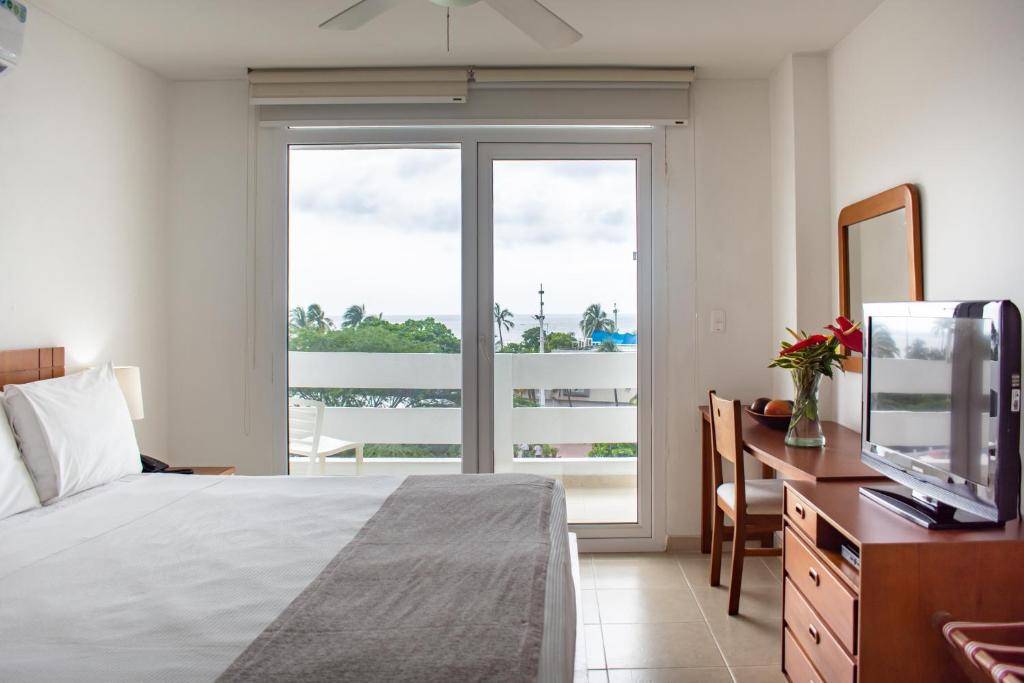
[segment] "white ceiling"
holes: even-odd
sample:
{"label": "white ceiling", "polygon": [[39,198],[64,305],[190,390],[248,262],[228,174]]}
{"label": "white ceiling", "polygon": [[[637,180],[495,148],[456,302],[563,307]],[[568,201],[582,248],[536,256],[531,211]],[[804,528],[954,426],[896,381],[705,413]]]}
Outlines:
{"label": "white ceiling", "polygon": [[324,31],[316,27],[355,0],[57,0],[31,0],[36,5],[133,60],[173,80],[240,78],[248,67],[280,67],[460,65],[697,65],[699,77],[765,77],[787,53],[820,51],[832,47],[878,5],[882,0],[543,0],[548,7],[583,33],[583,39],[566,50],[545,51],[483,3],[451,11],[451,52],[445,49],[445,10],[426,0],[409,0],[355,32]]}

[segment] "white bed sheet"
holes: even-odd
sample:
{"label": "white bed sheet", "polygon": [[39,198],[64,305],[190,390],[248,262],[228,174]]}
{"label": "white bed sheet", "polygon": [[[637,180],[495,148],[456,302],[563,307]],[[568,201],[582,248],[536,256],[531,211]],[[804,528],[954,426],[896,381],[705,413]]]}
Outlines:
{"label": "white bed sheet", "polygon": [[[215,679],[290,603],[358,531],[402,481],[402,477],[213,477],[170,475],[136,475],[54,504],[0,521],[0,681],[210,681]],[[562,515],[552,515],[553,540],[541,664],[542,680],[558,680],[573,667],[576,619],[572,580],[565,584],[564,575],[571,552],[565,531],[564,496],[555,502]]]}

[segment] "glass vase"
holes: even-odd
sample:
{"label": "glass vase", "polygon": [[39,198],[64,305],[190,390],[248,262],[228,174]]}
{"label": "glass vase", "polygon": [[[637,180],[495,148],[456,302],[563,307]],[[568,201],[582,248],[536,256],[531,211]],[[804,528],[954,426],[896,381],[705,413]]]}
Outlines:
{"label": "glass vase", "polygon": [[825,445],[825,437],[821,427],[818,400],[819,386],[822,375],[814,370],[802,368],[798,368],[791,371],[795,391],[792,414],[785,440],[786,445],[801,447],[821,447]]}

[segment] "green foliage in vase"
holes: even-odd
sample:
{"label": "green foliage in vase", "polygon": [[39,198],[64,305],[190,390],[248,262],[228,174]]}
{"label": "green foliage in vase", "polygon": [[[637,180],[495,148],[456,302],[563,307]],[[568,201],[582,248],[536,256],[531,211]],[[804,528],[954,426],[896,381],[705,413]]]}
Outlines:
{"label": "green foliage in vase", "polygon": [[[830,325],[824,327],[833,334],[828,335],[818,334],[809,335],[802,330],[798,333],[790,328],[785,328],[796,341],[792,342],[784,340],[780,343],[780,351],[768,366],[790,370],[795,390],[792,415],[785,442],[795,445],[811,445],[816,441],[821,442],[820,428],[812,425],[819,420],[818,401],[818,388],[821,376],[833,377],[835,369],[843,370],[842,361],[845,356],[841,351],[841,346],[852,352],[863,353],[863,336],[858,324],[840,316]],[[818,433],[810,435],[801,434],[799,430],[808,428]]]}

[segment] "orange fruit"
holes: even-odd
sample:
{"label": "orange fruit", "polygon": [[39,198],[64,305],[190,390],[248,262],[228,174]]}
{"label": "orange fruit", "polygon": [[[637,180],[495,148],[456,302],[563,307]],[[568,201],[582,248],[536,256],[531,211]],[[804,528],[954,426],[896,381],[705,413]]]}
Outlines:
{"label": "orange fruit", "polygon": [[792,414],[792,406],[791,401],[776,399],[768,402],[764,409],[764,414],[772,416],[788,416]]}

